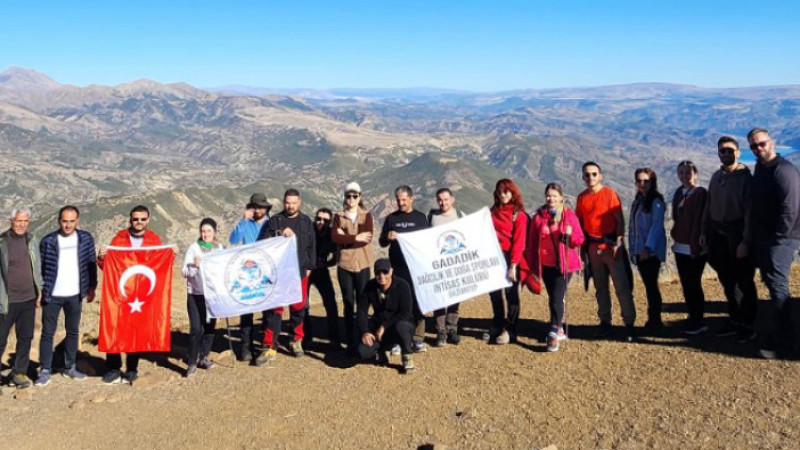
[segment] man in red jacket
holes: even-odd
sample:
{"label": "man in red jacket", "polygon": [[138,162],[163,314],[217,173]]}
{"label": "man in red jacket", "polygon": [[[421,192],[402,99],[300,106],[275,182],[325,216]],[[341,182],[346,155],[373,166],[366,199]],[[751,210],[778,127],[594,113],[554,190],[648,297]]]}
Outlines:
{"label": "man in red jacket", "polygon": [[[130,210],[129,221],[130,227],[119,231],[111,241],[110,246],[121,247],[131,247],[135,248],[157,246],[161,245],[161,238],[155,233],[148,229],[150,214],[147,206],[139,205]],[[107,365],[109,370],[103,377],[103,382],[107,384],[114,384],[126,381],[132,384],[138,377],[138,365],[140,357],[138,353],[126,353],[126,373],[121,373],[122,363],[121,355],[117,353],[107,353]],[[103,269],[105,256],[107,248],[103,246],[99,251],[98,260],[98,268]]]}

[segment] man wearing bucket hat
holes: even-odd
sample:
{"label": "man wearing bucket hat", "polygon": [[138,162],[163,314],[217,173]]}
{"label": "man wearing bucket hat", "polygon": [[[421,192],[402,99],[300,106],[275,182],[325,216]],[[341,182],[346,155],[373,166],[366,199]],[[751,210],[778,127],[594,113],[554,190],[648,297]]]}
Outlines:
{"label": "man wearing bucket hat", "polygon": [[[269,220],[268,214],[272,207],[268,201],[266,195],[262,193],[254,193],[251,197],[244,210],[242,218],[237,224],[230,235],[229,240],[232,245],[245,245],[253,243],[257,240],[259,233],[264,226],[268,226]],[[251,361],[255,352],[252,333],[253,323],[253,314],[240,315],[240,326],[242,341],[242,346],[240,356],[240,360],[245,361]],[[266,322],[262,317],[262,322]]]}

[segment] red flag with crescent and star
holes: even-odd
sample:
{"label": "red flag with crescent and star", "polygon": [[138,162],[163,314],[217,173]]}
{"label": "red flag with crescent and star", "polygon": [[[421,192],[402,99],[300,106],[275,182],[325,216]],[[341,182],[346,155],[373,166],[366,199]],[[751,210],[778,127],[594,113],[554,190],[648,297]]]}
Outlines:
{"label": "red flag with crescent and star", "polygon": [[147,352],[163,352],[170,351],[170,320],[172,272],[174,253],[172,246],[134,248],[108,247],[103,266],[103,279],[98,349],[103,352],[112,353]]}

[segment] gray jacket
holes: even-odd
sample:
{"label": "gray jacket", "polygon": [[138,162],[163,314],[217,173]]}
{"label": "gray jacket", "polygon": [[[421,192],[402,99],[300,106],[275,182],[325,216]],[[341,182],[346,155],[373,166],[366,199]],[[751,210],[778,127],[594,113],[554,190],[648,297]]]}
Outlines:
{"label": "gray jacket", "polygon": [[[0,234],[0,316],[8,313],[8,296],[6,282],[8,275],[8,247],[7,236],[10,231],[10,229]],[[34,282],[37,295],[40,293],[42,282],[38,243],[31,233],[27,233],[27,241],[30,259],[31,259]]]}

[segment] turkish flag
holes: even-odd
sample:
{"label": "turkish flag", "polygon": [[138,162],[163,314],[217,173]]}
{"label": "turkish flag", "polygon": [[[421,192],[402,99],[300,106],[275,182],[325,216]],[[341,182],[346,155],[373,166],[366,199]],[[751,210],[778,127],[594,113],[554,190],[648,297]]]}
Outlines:
{"label": "turkish flag", "polygon": [[119,353],[161,351],[170,351],[170,321],[172,269],[174,254],[172,247],[153,247],[131,248],[109,247],[105,257],[100,318],[99,350],[108,353]]}

